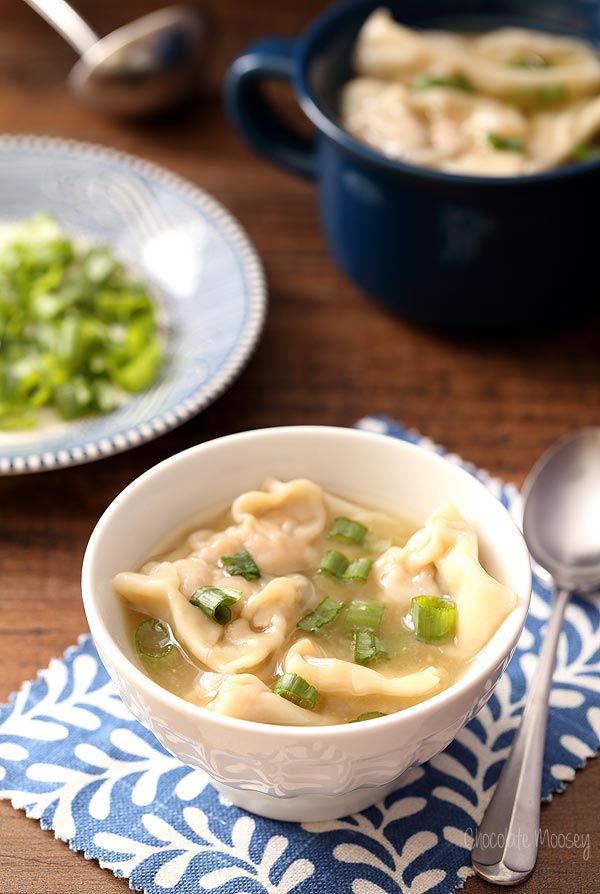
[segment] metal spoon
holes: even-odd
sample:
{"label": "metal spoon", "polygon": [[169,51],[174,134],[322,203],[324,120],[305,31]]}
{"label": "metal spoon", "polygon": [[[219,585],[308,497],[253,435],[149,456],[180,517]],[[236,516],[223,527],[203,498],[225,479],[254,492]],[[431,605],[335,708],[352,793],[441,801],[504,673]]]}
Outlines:
{"label": "metal spoon", "polygon": [[557,647],[566,606],[573,591],[592,591],[600,586],[600,428],[589,428],[559,441],[535,464],[526,481],[523,532],[530,552],[535,561],[550,573],[554,582],[552,610],[534,682],[528,696],[517,735],[477,834],[472,854],[472,866],[482,878],[500,885],[513,885],[525,881],[533,871],[537,857],[539,832],[541,785],[548,706]]}
{"label": "metal spoon", "polygon": [[122,116],[137,116],[160,110],[181,99],[191,88],[196,80],[207,30],[205,17],[196,9],[182,6],[172,6],[142,17],[100,38],[66,0],[26,0],[81,56],[69,74],[68,82],[77,95],[99,110]]}

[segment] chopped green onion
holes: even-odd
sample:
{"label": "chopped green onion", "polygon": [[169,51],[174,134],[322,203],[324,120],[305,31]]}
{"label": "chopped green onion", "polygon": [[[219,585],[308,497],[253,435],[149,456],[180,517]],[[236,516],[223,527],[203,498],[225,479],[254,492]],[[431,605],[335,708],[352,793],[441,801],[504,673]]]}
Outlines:
{"label": "chopped green onion", "polygon": [[600,157],[600,146],[583,143],[576,145],[571,156],[574,161],[583,161],[595,159]]}
{"label": "chopped green onion", "polygon": [[542,102],[554,102],[565,98],[567,94],[567,88],[563,85],[557,84],[555,85],[549,85],[540,87],[537,91],[536,96]]}
{"label": "chopped green onion", "polygon": [[151,618],[142,622],[137,628],[134,636],[136,648],[139,654],[145,658],[162,659],[171,653],[173,646],[170,640],[169,632],[166,626],[159,619]]}
{"label": "chopped green onion", "polygon": [[114,369],[113,379],[125,392],[134,393],[141,391],[148,387],[155,379],[162,360],[161,349],[155,336],[145,345],[137,355],[119,368]]}
{"label": "chopped green onion", "polygon": [[240,576],[249,582],[261,578],[261,573],[255,561],[247,549],[243,549],[238,552],[230,556],[221,556],[220,561],[227,574],[234,576]]}
{"label": "chopped green onion", "polygon": [[39,408],[46,406],[67,420],[110,411],[120,405],[129,393],[141,391],[153,382],[163,361],[153,301],[143,285],[133,280],[108,248],[80,246],[68,239],[55,219],[43,214],[38,214],[16,227],[0,248],[0,365],[0,427],[5,428],[29,427],[37,422]]}
{"label": "chopped green onion", "polygon": [[352,720],[347,722],[352,723],[367,721],[381,717],[388,716],[388,715],[382,712],[376,711],[371,712],[367,712],[360,715]]}
{"label": "chopped green onion", "polygon": [[37,423],[35,416],[18,406],[4,405],[0,403],[0,430],[9,431],[13,431],[25,429],[32,429],[36,427]]}
{"label": "chopped green onion", "polygon": [[334,548],[326,552],[322,559],[317,573],[325,574],[341,580],[364,583],[367,579],[373,565],[373,561],[367,558],[363,558],[351,561],[342,553]]}
{"label": "chopped green onion", "polygon": [[92,384],[85,376],[73,376],[73,378],[57,387],[54,396],[55,405],[61,417],[66,420],[71,420],[85,415],[93,411],[94,395]]}
{"label": "chopped green onion", "polygon": [[350,563],[346,556],[336,549],[330,549],[325,554],[322,559],[317,573],[328,575],[340,579],[342,578]]}
{"label": "chopped green onion", "polygon": [[331,623],[337,616],[344,607],[344,603],[337,602],[327,595],[313,611],[309,612],[298,621],[297,627],[309,633],[317,634],[325,626]]}
{"label": "chopped green onion", "polygon": [[551,67],[551,63],[544,57],[533,53],[528,55],[516,58],[508,63],[512,67],[521,68],[529,70],[536,70]]}
{"label": "chopped green onion", "polygon": [[369,529],[363,524],[345,517],[338,517],[334,520],[328,535],[329,539],[335,540],[347,544],[352,544],[361,545]]}
{"label": "chopped green onion", "polygon": [[301,677],[293,673],[287,673],[279,677],[272,691],[296,705],[307,710],[314,710],[320,694],[317,690]]}
{"label": "chopped green onion", "polygon": [[455,602],[448,598],[426,595],[420,595],[411,599],[411,612],[415,635],[419,641],[436,644],[445,642],[453,636],[456,620],[456,614],[457,608]]}
{"label": "chopped green onion", "polygon": [[438,75],[424,74],[415,79],[412,86],[418,90],[427,89],[435,87],[444,87],[457,89],[469,92],[475,92],[473,86],[465,76],[460,74],[452,76],[442,76]]}
{"label": "chopped green onion", "polygon": [[358,664],[368,664],[373,662],[384,653],[379,641],[372,629],[356,629],[354,635],[354,662]]}
{"label": "chopped green onion", "polygon": [[343,580],[347,580],[361,583],[365,583],[373,565],[373,560],[366,558],[360,558],[349,563],[342,576]]}
{"label": "chopped green onion", "polygon": [[211,586],[204,586],[197,589],[193,594],[190,600],[191,604],[199,608],[209,617],[221,625],[227,624],[231,619],[231,611],[230,606],[238,601],[242,595],[240,591],[227,587],[222,589]]}
{"label": "chopped green onion", "polygon": [[487,134],[487,140],[490,146],[496,150],[502,151],[523,152],[524,150],[524,142],[521,138],[513,137],[504,137],[491,132]]}
{"label": "chopped green onion", "polygon": [[354,600],[350,602],[344,621],[347,627],[354,630],[368,629],[373,630],[377,630],[380,624],[385,608],[383,603],[375,601],[362,601]]}

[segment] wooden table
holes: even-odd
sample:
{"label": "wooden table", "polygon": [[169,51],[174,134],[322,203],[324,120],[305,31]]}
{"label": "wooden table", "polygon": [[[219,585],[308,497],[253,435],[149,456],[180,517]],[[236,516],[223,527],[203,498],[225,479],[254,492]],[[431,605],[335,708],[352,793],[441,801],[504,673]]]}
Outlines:
{"label": "wooden table", "polygon": [[[87,466],[37,475],[0,479],[0,701],[75,640],[86,627],[79,591],[80,564],[86,541],[98,516],[124,485],[162,458],[206,439],[239,430],[280,424],[317,423],[349,425],[368,412],[388,413],[498,475],[519,483],[540,453],[563,433],[600,422],[600,323],[597,319],[537,333],[485,339],[437,334],[395,319],[350,285],[334,267],[320,238],[312,188],[251,156],[232,133],[221,111],[218,86],[227,63],[246,42],[267,32],[298,33],[322,4],[316,0],[252,3],[236,0],[213,0],[213,28],[203,94],[194,107],[150,124],[116,123],[84,109],[65,90],[64,79],[74,58],[69,48],[24,4],[0,0],[0,131],[48,134],[88,140],[133,152],[171,168],[222,200],[246,227],[265,263],[271,303],[263,337],[245,372],[216,403],[191,422],[148,445]],[[76,854],[4,801],[0,803],[0,894],[68,894],[85,891],[126,893],[128,884]],[[598,807],[600,763],[593,762],[565,792],[542,810],[542,828],[552,833],[571,831],[590,836],[589,860],[580,852],[542,847],[536,875],[523,887],[530,894],[598,892],[600,872],[600,823]],[[141,0],[88,0],[79,5],[102,34],[158,5]],[[466,883],[467,894],[495,889],[473,878]]]}

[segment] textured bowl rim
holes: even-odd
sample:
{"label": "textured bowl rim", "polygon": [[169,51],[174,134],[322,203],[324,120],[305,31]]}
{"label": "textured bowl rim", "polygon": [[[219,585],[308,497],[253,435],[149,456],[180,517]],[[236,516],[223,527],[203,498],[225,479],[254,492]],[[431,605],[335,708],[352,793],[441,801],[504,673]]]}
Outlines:
{"label": "textured bowl rim", "polygon": [[11,150],[74,153],[94,159],[117,162],[124,170],[143,173],[198,205],[215,223],[233,248],[240,265],[242,277],[247,286],[247,313],[244,329],[223,365],[192,394],[163,413],[142,421],[129,428],[71,448],[25,453],[14,456],[3,456],[0,445],[0,475],[20,474],[45,471],[87,463],[126,451],[156,438],[186,422],[215,400],[231,383],[248,361],[260,337],[266,316],[267,300],[266,280],[262,263],[245,229],[221,203],[202,188],[166,168],[131,153],[89,142],[50,136],[25,134],[0,135],[0,163],[4,152]]}
{"label": "textured bowl rim", "polygon": [[[529,554],[521,533],[506,509],[488,488],[463,467],[451,463],[444,457],[411,443],[382,434],[357,429],[332,426],[300,425],[258,429],[222,436],[184,450],[162,461],[131,482],[111,503],[100,518],[91,535],[85,552],[82,569],[82,598],[92,637],[97,643],[101,657],[106,654],[111,663],[134,684],[136,690],[144,691],[170,709],[193,720],[206,722],[208,718],[222,729],[238,732],[248,731],[263,736],[276,735],[297,738],[359,735],[372,729],[371,723],[388,726],[418,719],[429,712],[443,710],[445,703],[461,697],[474,685],[482,693],[491,669],[504,661],[506,666],[515,648],[527,616],[531,593],[531,570]],[[478,654],[476,660],[458,680],[441,692],[417,704],[364,724],[335,724],[301,727],[266,723],[230,717],[191,703],[165,689],[145,674],[121,650],[100,618],[96,606],[92,570],[97,543],[124,503],[150,480],[172,466],[187,461],[207,448],[214,449],[222,442],[240,442],[272,435],[296,435],[300,432],[315,435],[333,433],[341,438],[370,440],[374,443],[396,444],[399,451],[426,455],[432,464],[450,466],[455,474],[475,483],[505,512],[508,525],[514,529],[515,543],[521,554],[514,559],[520,563],[517,605]],[[506,632],[509,627],[513,629],[506,643]]]}

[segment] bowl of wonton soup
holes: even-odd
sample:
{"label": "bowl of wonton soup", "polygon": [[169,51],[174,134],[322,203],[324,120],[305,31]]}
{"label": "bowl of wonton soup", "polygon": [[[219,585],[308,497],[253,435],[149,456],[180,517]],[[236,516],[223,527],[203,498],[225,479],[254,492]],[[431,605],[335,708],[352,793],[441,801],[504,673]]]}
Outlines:
{"label": "bowl of wonton soup", "polygon": [[[534,29],[551,40],[580,41],[596,57],[600,46],[600,21],[596,4],[581,0],[558,0],[550,4],[526,0],[346,0],[325,9],[297,39],[270,37],[253,43],[234,60],[226,79],[225,100],[233,124],[252,149],[291,172],[315,182],[322,231],[332,257],[352,282],[395,312],[421,323],[449,329],[500,329],[552,322],[596,309],[589,283],[595,280],[594,229],[585,210],[600,192],[600,156],[575,142],[571,147],[584,155],[575,163],[562,156],[558,167],[520,165],[522,135],[512,129],[519,110],[513,104],[522,86],[539,85],[542,111],[562,113],[562,104],[584,83],[595,90],[593,116],[598,114],[598,81],[588,82],[590,59],[581,80],[558,65],[544,67],[544,55],[503,39],[478,40],[478,36],[501,29]],[[456,107],[436,128],[440,141],[468,106],[478,102],[487,83],[472,58],[473,43],[487,74],[498,53],[515,50],[500,69],[506,106],[499,120],[490,121],[475,160],[460,155],[449,168],[420,147],[421,125],[451,93]],[[283,121],[261,88],[271,78],[289,80],[301,108],[316,130],[312,141]],[[368,127],[360,110],[345,121],[344,99],[347,83],[360,74],[366,90],[352,95],[356,106],[381,105],[376,125]],[[424,62],[409,71],[410,116],[402,103],[406,76],[390,86],[388,75],[396,80],[398,59],[414,56]],[[409,119],[407,153],[398,156],[390,129],[401,113]],[[479,130],[492,114],[488,103],[469,117],[468,126]],[[438,48],[466,35],[465,46],[448,61]],[[373,39],[361,40],[361,31],[377,11],[388,24],[368,31]],[[536,135],[537,148],[543,156],[554,140],[543,132]],[[383,103],[370,89],[380,81],[387,93]],[[430,54],[430,32],[446,33]],[[558,128],[564,132],[572,126],[566,119]]]}
{"label": "bowl of wonton soup", "polygon": [[[84,559],[82,577],[83,602],[92,635],[101,658],[127,707],[180,761],[208,772],[217,788],[237,805],[273,819],[309,821],[342,816],[365,808],[395,789],[407,768],[423,763],[443,749],[488,699],[512,655],[527,615],[531,583],[529,557],[521,535],[503,505],[475,477],[435,453],[389,437],[351,429],[300,426],[261,430],[228,436],[196,446],[158,464],[128,486],[110,505],[92,533]],[[281,722],[260,722],[222,713],[168,690],[142,669],[124,602],[113,584],[122,572],[154,571],[145,562],[213,519],[240,496],[271,500],[259,491],[264,480],[286,482],[307,479],[301,486],[339,497],[375,511],[411,519],[416,532],[405,547],[421,535],[421,523],[440,518],[439,506],[454,505],[464,521],[449,520],[449,530],[466,526],[475,533],[479,562],[511,601],[487,641],[468,661],[458,678],[419,702],[383,715],[375,711],[366,722],[321,719],[317,725],[297,725],[293,712],[308,713],[286,701]],[[328,581],[334,596],[347,585],[360,600],[361,582]],[[376,546],[385,555],[402,555],[402,550],[387,543]],[[244,648],[230,654],[243,670]],[[253,587],[240,577],[231,578],[233,587]],[[268,705],[279,700],[262,682]],[[260,565],[266,561],[253,541],[251,547]],[[467,613],[462,621],[472,628],[479,623]],[[354,547],[330,543],[348,554]],[[291,570],[296,571],[302,560],[294,557]],[[466,577],[459,585],[474,591]],[[377,559],[370,574],[379,574]],[[325,638],[314,636],[318,649]],[[259,626],[271,629],[264,617]],[[223,678],[235,682],[235,672]],[[171,565],[156,563],[159,571]],[[315,598],[304,607],[315,608]],[[459,617],[463,603],[457,598]]]}

